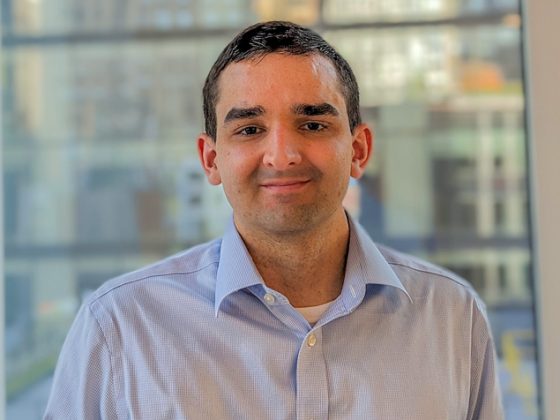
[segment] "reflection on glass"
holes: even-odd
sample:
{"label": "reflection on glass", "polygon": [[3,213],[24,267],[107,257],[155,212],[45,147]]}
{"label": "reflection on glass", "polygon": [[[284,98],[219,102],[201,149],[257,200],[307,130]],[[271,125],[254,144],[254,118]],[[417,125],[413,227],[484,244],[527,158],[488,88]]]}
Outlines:
{"label": "reflection on glass", "polygon": [[[352,185],[346,203],[377,241],[422,256],[449,267],[471,281],[487,303],[499,353],[507,419],[537,419],[536,357],[527,215],[526,165],[520,49],[516,2],[511,0],[303,1],[277,2],[252,1],[138,0],[130,2],[2,1],[5,46],[2,52],[3,91],[5,279],[8,419],[39,419],[49,390],[49,377],[63,339],[80,302],[104,280],[220,234],[231,212],[220,189],[209,187],[199,168],[194,140],[202,128],[201,85],[209,67],[234,30],[258,19],[283,18],[330,28],[325,35],[353,65],[361,88],[364,119],[373,125],[376,136],[374,159],[363,179]],[[505,24],[464,24],[450,20],[435,26],[396,25],[380,30],[352,24],[388,20],[446,19],[476,13],[491,14],[503,11]],[[140,38],[118,39],[120,31],[153,30]],[[104,33],[104,39],[72,39],[73,34]],[[32,45],[17,44],[21,34],[38,36]],[[174,38],[158,39],[158,34],[188,29]],[[69,39],[50,39],[51,34],[68,34]]]}
{"label": "reflection on glass", "polygon": [[433,19],[443,19],[458,16],[466,16],[476,14],[488,15],[498,12],[509,11],[518,7],[518,0],[325,0],[324,5],[325,20],[330,23],[363,23],[375,21],[380,22],[386,21],[393,22],[399,22],[409,20],[417,21]]}
{"label": "reflection on glass", "polygon": [[252,10],[253,5],[251,0],[135,0],[120,2],[109,0],[86,1],[82,0],[58,0],[54,1],[38,0],[17,1],[4,0],[2,4],[9,18],[6,19],[7,30],[16,34],[35,35],[56,35],[69,33],[96,34],[104,33],[118,35],[124,31],[153,30],[160,31],[169,31],[185,29],[234,28],[241,27],[254,21],[256,17]]}

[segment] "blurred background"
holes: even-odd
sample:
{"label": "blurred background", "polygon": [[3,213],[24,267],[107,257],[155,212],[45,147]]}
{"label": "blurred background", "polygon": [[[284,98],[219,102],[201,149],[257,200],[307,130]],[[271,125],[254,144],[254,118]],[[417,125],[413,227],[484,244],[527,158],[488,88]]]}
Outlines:
{"label": "blurred background", "polygon": [[372,125],[376,135],[375,155],[364,178],[350,186],[347,204],[376,241],[425,258],[454,270],[472,283],[487,304],[497,346],[507,420],[540,419],[537,362],[527,170],[527,151],[520,6],[517,0],[73,0],[0,0],[2,32],[1,57],[4,215],[5,363],[6,415],[9,420],[39,420],[48,397],[51,376],[62,342],[82,300],[105,280],[220,234],[231,213],[221,189],[208,185],[197,161],[195,138],[203,130],[201,89],[204,78],[221,49],[241,28],[258,21],[274,19],[291,20],[318,30],[351,63],[361,88],[363,118]]}

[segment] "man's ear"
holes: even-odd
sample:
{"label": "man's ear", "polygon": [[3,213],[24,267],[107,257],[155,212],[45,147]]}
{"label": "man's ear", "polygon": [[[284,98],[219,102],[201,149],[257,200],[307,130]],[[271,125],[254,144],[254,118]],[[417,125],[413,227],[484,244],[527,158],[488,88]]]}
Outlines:
{"label": "man's ear", "polygon": [[353,136],[353,151],[351,167],[351,176],[356,179],[360,178],[363,174],[368,161],[372,154],[373,142],[373,133],[367,124],[360,124],[354,129]]}
{"label": "man's ear", "polygon": [[198,153],[201,164],[204,171],[210,184],[215,185],[221,184],[221,177],[216,162],[217,153],[214,139],[203,132],[197,139],[198,145]]}

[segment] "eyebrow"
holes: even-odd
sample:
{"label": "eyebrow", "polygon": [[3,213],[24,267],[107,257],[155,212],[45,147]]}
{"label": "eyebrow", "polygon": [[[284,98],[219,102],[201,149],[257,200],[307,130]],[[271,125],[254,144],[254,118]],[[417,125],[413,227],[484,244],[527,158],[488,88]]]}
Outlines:
{"label": "eyebrow", "polygon": [[260,106],[254,106],[256,107],[244,108],[233,108],[225,115],[224,124],[234,120],[241,119],[252,118],[263,115],[265,113],[264,109]]}
{"label": "eyebrow", "polygon": [[330,115],[334,116],[338,116],[339,114],[338,110],[335,107],[328,103],[323,103],[319,104],[299,104],[295,105],[292,109],[294,113],[298,115],[311,116]]}

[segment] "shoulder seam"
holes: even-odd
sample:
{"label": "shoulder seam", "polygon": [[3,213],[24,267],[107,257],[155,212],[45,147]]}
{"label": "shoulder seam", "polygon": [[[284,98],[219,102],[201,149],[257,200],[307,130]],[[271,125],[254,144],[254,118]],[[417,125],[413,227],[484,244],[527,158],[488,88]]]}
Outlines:
{"label": "shoulder seam", "polygon": [[115,358],[115,349],[111,347],[108,339],[107,338],[107,334],[99,318],[99,314],[92,307],[93,303],[97,303],[97,304],[106,315],[106,308],[100,300],[94,299],[87,307],[95,321],[98,327],[101,332],[102,337],[109,354],[109,361],[111,381],[111,385],[115,396],[114,401],[115,406],[114,408],[117,416],[121,416],[120,410],[119,398],[118,398],[121,394],[115,367],[116,363]]}
{"label": "shoulder seam", "polygon": [[193,270],[182,272],[165,272],[147,275],[142,277],[136,278],[131,279],[122,283],[116,285],[105,291],[94,298],[87,305],[90,306],[104,296],[113,291],[121,287],[140,281],[155,277],[167,276],[172,275],[187,275],[196,273],[205,269],[211,266],[219,263],[219,261],[212,261],[204,266]]}
{"label": "shoulder seam", "polygon": [[442,278],[447,279],[461,286],[466,289],[473,290],[472,286],[464,279],[465,284],[452,276],[444,274],[444,273],[433,270],[422,269],[410,266],[405,264],[399,263],[392,261],[388,261],[389,265],[397,266],[405,268],[416,271],[421,273],[434,275]]}

